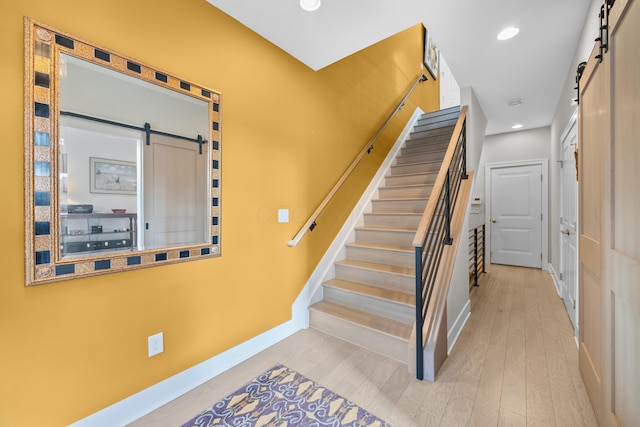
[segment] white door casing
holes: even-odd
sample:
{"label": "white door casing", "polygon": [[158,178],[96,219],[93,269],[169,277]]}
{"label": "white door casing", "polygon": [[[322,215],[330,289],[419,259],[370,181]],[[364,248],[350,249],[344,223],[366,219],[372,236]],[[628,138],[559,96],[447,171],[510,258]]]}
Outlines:
{"label": "white door casing", "polygon": [[486,165],[485,182],[487,204],[486,221],[489,230],[487,234],[488,262],[548,269],[548,163],[547,159],[536,159],[527,161],[490,164]]}
{"label": "white door casing", "polygon": [[561,164],[560,231],[560,287],[561,295],[577,336],[578,327],[577,322],[577,282],[578,253],[577,232],[577,175],[575,158],[577,147],[577,110],[569,122],[561,138],[562,159]]}

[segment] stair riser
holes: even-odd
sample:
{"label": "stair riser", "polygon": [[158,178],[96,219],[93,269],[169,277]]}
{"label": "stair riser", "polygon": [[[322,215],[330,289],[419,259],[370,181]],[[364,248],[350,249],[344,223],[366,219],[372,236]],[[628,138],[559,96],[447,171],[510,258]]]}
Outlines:
{"label": "stair riser", "polygon": [[431,185],[423,185],[421,186],[395,187],[387,187],[379,188],[379,192],[378,195],[380,199],[390,199],[413,198],[428,198],[432,192],[433,186]]}
{"label": "stair riser", "polygon": [[387,230],[359,229],[361,230],[356,230],[356,241],[366,243],[374,243],[389,244],[403,246],[411,246],[415,236],[414,232],[397,231]]}
{"label": "stair riser", "polygon": [[449,137],[452,135],[454,127],[448,127],[444,128],[424,130],[421,130],[412,132],[405,143],[411,145],[417,140],[423,140],[427,138],[436,138],[443,137],[448,135]]}
{"label": "stair riser", "polygon": [[457,119],[459,116],[460,111],[458,107],[454,109],[450,109],[437,111],[432,113],[424,114],[418,119],[417,124],[420,125],[420,124],[435,123],[446,120]]}
{"label": "stair riser", "polygon": [[412,229],[417,230],[422,214],[406,215],[383,214],[377,213],[366,213],[364,216],[364,225],[367,227],[380,227],[391,228]]}
{"label": "stair riser", "polygon": [[324,301],[331,302],[347,306],[362,311],[389,318],[407,324],[413,324],[415,320],[415,306],[397,303],[392,301],[371,297],[363,294],[347,291],[329,286],[324,286],[323,291],[323,297]]}
{"label": "stair riser", "polygon": [[432,185],[435,181],[438,173],[430,173],[428,174],[417,174],[402,176],[387,176],[385,179],[385,186],[388,187],[400,186],[411,185]]}
{"label": "stair riser", "polygon": [[403,363],[407,363],[407,350],[408,342],[399,338],[392,337],[352,323],[322,312],[310,309],[310,326],[318,330],[380,354]]}
{"label": "stair riser", "polygon": [[422,122],[418,121],[418,123],[414,127],[411,133],[418,133],[424,131],[444,128],[452,126],[456,126],[455,125],[458,119],[457,117],[450,117],[447,119],[440,120],[436,122]]}
{"label": "stair riser", "polygon": [[437,161],[441,162],[443,160],[445,153],[444,151],[438,151],[436,152],[410,155],[406,156],[398,156],[395,161],[395,165],[403,165],[417,163],[426,162]]}
{"label": "stair riser", "polygon": [[362,283],[387,289],[397,290],[408,293],[415,292],[415,278],[411,276],[402,275],[348,266],[336,264],[335,267],[336,279],[350,281],[358,283]]}
{"label": "stair riser", "polygon": [[440,139],[451,136],[456,126],[450,126],[434,129],[428,129],[416,130],[416,128],[410,133],[405,143],[409,141],[413,141],[427,138],[436,139]]}
{"label": "stair riser", "polygon": [[426,207],[427,199],[392,200],[391,200],[378,199],[372,201],[372,213],[395,213],[399,212],[412,213],[422,213]]}
{"label": "stair riser", "polygon": [[446,152],[447,147],[448,149],[449,140],[435,143],[431,142],[419,145],[417,144],[411,147],[407,148],[406,147],[401,149],[400,156],[409,156],[413,155],[426,154],[436,152]]}
{"label": "stair riser", "polygon": [[367,262],[385,264],[402,267],[412,268],[415,264],[415,256],[413,252],[396,251],[373,248],[353,247],[347,245],[346,252],[346,258],[350,260],[362,261]]}
{"label": "stair riser", "polygon": [[391,175],[399,175],[418,173],[436,172],[439,171],[441,164],[440,162],[431,162],[429,163],[419,163],[415,164],[403,165],[391,166],[390,171]]}

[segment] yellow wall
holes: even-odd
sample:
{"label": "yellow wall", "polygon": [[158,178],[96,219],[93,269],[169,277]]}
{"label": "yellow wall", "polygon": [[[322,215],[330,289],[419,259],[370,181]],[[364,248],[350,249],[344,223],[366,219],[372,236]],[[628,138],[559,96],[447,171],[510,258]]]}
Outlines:
{"label": "yellow wall", "polygon": [[[318,228],[293,249],[285,245],[376,130],[420,71],[422,31],[418,25],[316,73],[202,0],[163,2],[144,0],[23,0],[3,2],[0,20],[2,151],[0,158],[0,192],[3,206],[0,228],[0,426],[67,425],[188,368],[290,319],[291,305],[417,103],[426,111],[437,109],[438,89],[433,80],[421,85],[390,130],[318,222]],[[23,137],[23,15],[195,82],[222,92],[222,258],[218,258],[24,288]],[[166,352],[153,358],[147,358],[146,337],[163,330]],[[291,209],[291,223],[277,224],[277,208]]]}

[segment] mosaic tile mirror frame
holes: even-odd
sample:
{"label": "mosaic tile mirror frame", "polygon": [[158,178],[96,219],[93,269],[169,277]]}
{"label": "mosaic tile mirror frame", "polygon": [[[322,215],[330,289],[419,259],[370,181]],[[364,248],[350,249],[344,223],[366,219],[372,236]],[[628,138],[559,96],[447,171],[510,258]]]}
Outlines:
{"label": "mosaic tile mirror frame", "polygon": [[[219,92],[203,87],[25,17],[25,260],[26,286],[220,256],[220,202],[221,96]],[[174,125],[155,117],[144,123],[130,123],[126,120],[61,110],[61,82],[67,74],[67,62],[101,70],[99,74],[116,74],[115,80],[123,80],[156,93],[166,93],[166,99],[181,98],[183,104],[203,109],[197,114],[203,118],[198,135],[170,130],[185,125],[183,120]],[[87,141],[121,134],[136,135],[133,162],[116,159],[115,148],[101,147],[91,154],[91,178],[75,175],[72,183],[71,170],[78,165],[89,171],[89,160],[73,163],[70,153],[67,159],[66,132],[84,134],[83,147],[90,146]],[[170,216],[177,205],[184,212],[184,201],[175,200],[187,192],[196,206],[181,220],[182,224],[196,224],[195,231],[182,231],[176,238],[171,225],[160,227],[162,238],[150,238],[156,220],[151,214]],[[162,169],[162,165],[173,165],[174,152],[185,152],[186,165],[196,161],[198,172],[187,170],[167,171],[173,167]],[[173,152],[146,158],[149,147],[161,147],[156,141],[169,141]],[[121,209],[121,202],[103,202],[131,196],[131,209]],[[73,187],[87,187],[86,194],[79,191],[71,194]],[[164,196],[165,208],[155,207]],[[98,97],[90,102],[104,104]],[[74,122],[84,123],[75,128]]]}

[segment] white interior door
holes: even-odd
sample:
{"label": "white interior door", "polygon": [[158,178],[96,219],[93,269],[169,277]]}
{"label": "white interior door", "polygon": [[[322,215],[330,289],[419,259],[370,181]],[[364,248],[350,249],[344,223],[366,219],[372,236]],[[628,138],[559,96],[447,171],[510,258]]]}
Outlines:
{"label": "white interior door", "polygon": [[541,268],[542,262],[542,168],[540,164],[499,167],[491,168],[490,178],[491,198],[490,202],[491,252],[490,257],[492,263]]}
{"label": "white interior door", "polygon": [[145,248],[156,248],[204,243],[208,242],[205,231],[206,177],[206,154],[199,154],[199,145],[192,142],[160,135],[151,135],[151,145],[145,146],[144,211],[145,222],[144,239]]}
{"label": "white interior door", "polygon": [[561,267],[561,295],[574,328],[577,332],[577,318],[576,314],[577,300],[577,267],[578,263],[577,240],[577,187],[575,155],[577,146],[577,124],[574,118],[570,124],[562,140],[562,147],[563,153],[562,157],[561,182],[560,229],[561,237],[560,241]]}

